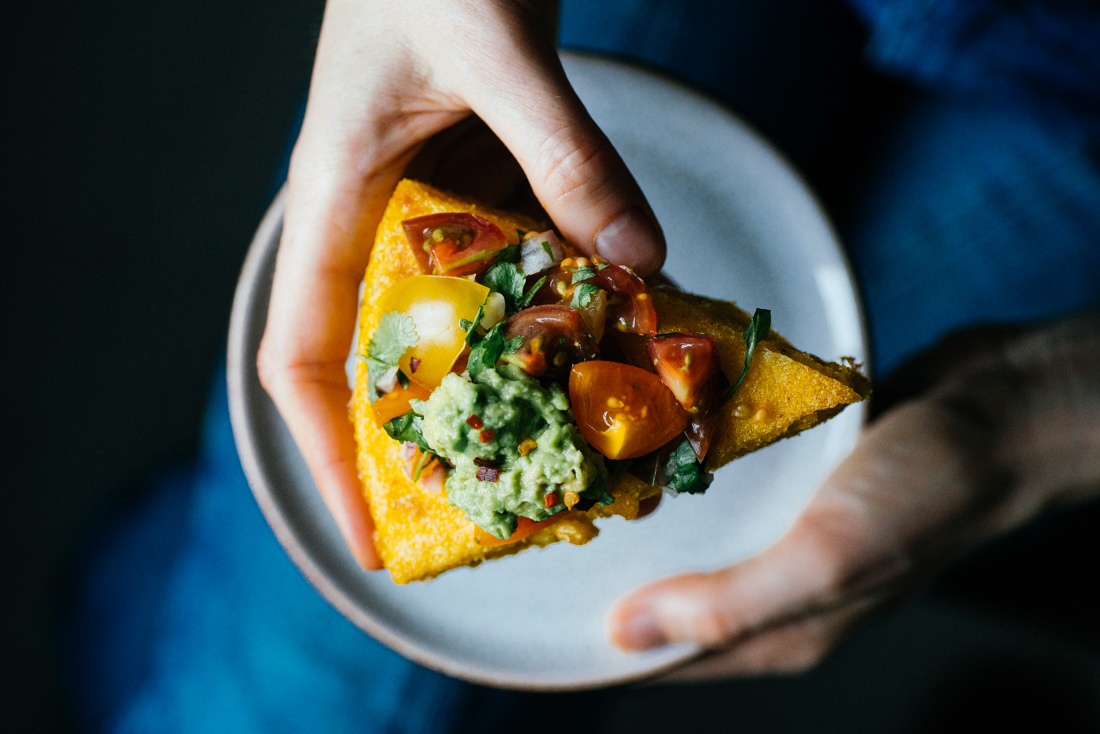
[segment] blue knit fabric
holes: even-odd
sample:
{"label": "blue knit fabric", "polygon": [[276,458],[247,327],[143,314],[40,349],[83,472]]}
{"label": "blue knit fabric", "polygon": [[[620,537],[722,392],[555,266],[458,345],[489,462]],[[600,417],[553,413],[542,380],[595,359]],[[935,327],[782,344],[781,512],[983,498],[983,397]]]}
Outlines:
{"label": "blue knit fabric", "polygon": [[[873,173],[856,227],[845,234],[865,293],[880,374],[951,329],[984,320],[1031,320],[1100,303],[1100,157],[1095,137],[1097,66],[1097,12],[1082,4],[858,0],[872,28],[871,57],[884,66],[943,92],[916,99]],[[504,727],[526,698],[450,680],[398,657],[351,626],[307,585],[280,548],[251,497],[236,456],[229,426],[223,375],[217,379],[196,461],[161,473],[137,503],[104,526],[99,545],[86,549],[69,640],[76,707],[88,729],[121,732],[489,732]],[[567,45],[628,53],[723,94],[732,73],[752,73],[730,60],[719,42],[731,3],[721,0],[623,0],[595,3],[565,0],[561,40]]]}

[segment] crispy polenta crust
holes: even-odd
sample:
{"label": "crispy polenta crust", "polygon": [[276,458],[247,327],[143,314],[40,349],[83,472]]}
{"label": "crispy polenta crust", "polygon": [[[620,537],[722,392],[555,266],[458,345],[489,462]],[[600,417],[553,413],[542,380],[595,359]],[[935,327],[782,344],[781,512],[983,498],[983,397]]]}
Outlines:
{"label": "crispy polenta crust", "polygon": [[[368,399],[366,365],[357,365],[351,410],[358,448],[358,468],[376,531],[376,544],[383,562],[397,584],[428,579],[447,570],[561,540],[583,545],[599,533],[592,519],[616,514],[632,520],[638,513],[640,499],[660,491],[629,474],[611,482],[615,504],[583,513],[575,512],[518,543],[484,548],[478,542],[480,531],[442,496],[422,489],[406,476],[398,442],[390,438],[380,426]],[[826,362],[798,351],[774,333],[759,346],[746,379],[735,396],[722,409],[719,429],[706,458],[711,471],[742,455],[817,424],[870,394],[867,380],[850,366]],[[495,222],[503,231],[544,229],[538,222],[483,207],[420,183],[404,180],[398,185],[380,222],[364,279],[357,350],[364,354],[382,315],[377,305],[382,294],[398,280],[425,272],[403,233],[402,220],[439,212],[474,212]],[[744,359],[743,333],[750,316],[731,303],[686,294],[660,286],[651,290],[662,331],[705,332],[714,337],[726,375],[739,375]],[[622,347],[628,353],[644,350],[644,339],[622,336]]]}

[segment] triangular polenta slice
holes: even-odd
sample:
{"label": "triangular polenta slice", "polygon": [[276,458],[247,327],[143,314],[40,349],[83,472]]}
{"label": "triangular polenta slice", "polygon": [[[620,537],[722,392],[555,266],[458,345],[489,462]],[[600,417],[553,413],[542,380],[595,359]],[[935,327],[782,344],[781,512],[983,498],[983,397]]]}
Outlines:
{"label": "triangular polenta slice", "polygon": [[[376,531],[376,545],[383,562],[397,584],[427,579],[453,568],[563,540],[583,545],[598,533],[593,519],[615,513],[631,520],[638,512],[640,499],[660,491],[629,474],[611,482],[616,503],[584,513],[574,512],[517,544],[489,547],[478,545],[479,529],[441,495],[421,489],[406,476],[398,442],[390,438],[378,424],[367,396],[367,370],[363,363],[358,364],[351,409],[358,448],[358,468]],[[867,380],[850,366],[827,363],[798,351],[774,333],[758,346],[749,373],[733,399],[723,406],[719,429],[707,456],[707,468],[713,470],[742,455],[817,424],[870,394]],[[438,212],[474,212],[495,222],[505,231],[543,229],[537,222],[483,207],[419,183],[407,180],[399,183],[379,225],[367,270],[360,314],[359,351],[364,354],[382,315],[377,306],[381,295],[398,280],[425,272],[405,237],[402,220]],[[726,375],[737,376],[743,364],[745,348],[742,335],[750,316],[731,303],[682,293],[662,286],[651,289],[662,331],[704,332],[714,337]],[[644,350],[644,339],[623,339],[626,352]]]}

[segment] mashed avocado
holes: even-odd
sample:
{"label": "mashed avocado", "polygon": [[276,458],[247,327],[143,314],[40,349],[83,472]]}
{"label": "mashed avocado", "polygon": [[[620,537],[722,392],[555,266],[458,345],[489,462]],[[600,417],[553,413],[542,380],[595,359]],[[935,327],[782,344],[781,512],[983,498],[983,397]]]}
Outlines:
{"label": "mashed avocado", "polygon": [[[546,388],[515,366],[502,366],[483,370],[473,382],[457,374],[448,374],[427,401],[412,401],[412,409],[423,416],[422,433],[429,447],[454,465],[445,484],[449,501],[481,528],[502,539],[511,536],[520,515],[539,522],[565,509],[562,494],[570,491],[597,499],[606,499],[606,471],[602,456],[588,446],[574,425],[567,396],[556,384]],[[554,507],[546,508],[545,496],[552,491],[559,497]]]}

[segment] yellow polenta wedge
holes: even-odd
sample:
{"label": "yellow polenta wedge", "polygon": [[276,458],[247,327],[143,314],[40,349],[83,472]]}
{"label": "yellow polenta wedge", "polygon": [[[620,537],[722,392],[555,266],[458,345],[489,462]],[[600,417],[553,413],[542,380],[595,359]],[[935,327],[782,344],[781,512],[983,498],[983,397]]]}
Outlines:
{"label": "yellow polenta wedge", "polygon": [[[629,474],[610,481],[615,503],[605,508],[597,506],[586,512],[574,511],[521,542],[484,548],[477,542],[481,531],[442,495],[422,489],[407,476],[399,442],[390,438],[377,422],[367,394],[367,368],[362,362],[357,368],[351,409],[358,449],[358,467],[376,530],[376,544],[382,560],[397,584],[427,579],[450,569],[561,540],[582,545],[599,533],[592,519],[613,514],[631,519],[637,515],[641,499],[660,491]],[[713,470],[738,457],[821,422],[870,394],[867,380],[849,366],[827,363],[798,351],[774,333],[758,346],[748,375],[733,399],[723,406],[719,427],[707,456],[707,468]],[[425,272],[404,235],[402,220],[439,212],[474,212],[497,223],[503,231],[543,229],[537,222],[493,210],[407,179],[398,185],[378,228],[367,270],[360,314],[359,351],[364,354],[382,315],[377,305],[382,294],[398,280]],[[743,332],[750,317],[733,304],[661,288],[651,288],[661,331],[707,332],[714,338],[725,374],[736,378],[744,362]],[[623,347],[627,352],[644,350],[644,338],[624,336]]]}

